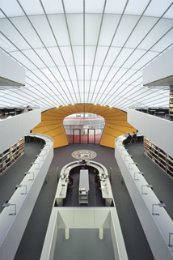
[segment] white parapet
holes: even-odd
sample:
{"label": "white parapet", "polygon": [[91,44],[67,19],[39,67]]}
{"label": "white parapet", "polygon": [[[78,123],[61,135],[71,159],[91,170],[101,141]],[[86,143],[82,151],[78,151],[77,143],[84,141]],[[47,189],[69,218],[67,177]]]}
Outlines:
{"label": "white parapet", "polygon": [[173,250],[172,252],[173,240],[171,234],[173,234],[173,224],[172,220],[166,211],[162,206],[163,206],[151,188],[151,185],[145,179],[142,172],[141,173],[136,164],[130,156],[122,143],[126,136],[121,136],[116,139],[115,144],[115,156],[122,175],[127,188],[140,221],[145,234],[151,249],[155,260],[169,260],[173,259]]}
{"label": "white parapet", "polygon": [[147,66],[144,68],[143,73],[143,85],[152,86],[168,86],[173,85],[173,47],[172,47],[160,56]]}
{"label": "white parapet", "polygon": [[23,136],[29,133],[31,129],[41,122],[41,110],[39,109],[31,111],[24,113],[2,120],[0,120],[0,154],[10,147],[15,143]]}
{"label": "white parapet", "polygon": [[133,109],[128,109],[127,112],[127,120],[129,124],[130,124],[137,129],[138,129],[138,131],[149,139],[157,146],[163,150],[169,155],[173,158],[173,148],[172,150],[173,144],[173,122],[170,121],[162,118],[158,117],[145,113],[137,111]]}
{"label": "white parapet", "polygon": [[0,85],[9,86],[24,86],[25,84],[25,69],[18,63],[1,50],[0,51]]}
{"label": "white parapet", "polygon": [[[98,229],[98,231],[103,230],[101,231],[104,235],[104,229],[110,229],[111,233],[114,255],[116,260],[128,260],[128,258],[122,234],[117,212],[115,207],[103,208],[78,208],[72,207],[74,208],[53,207],[44,243],[41,255],[40,260],[54,260],[54,253],[57,239],[58,229],[64,229],[64,231],[71,229]],[[68,238],[70,239],[70,235]],[[58,257],[61,258],[61,256]]]}
{"label": "white parapet", "polygon": [[24,177],[22,181],[18,186],[19,186],[12,196],[8,202],[9,207],[4,208],[0,215],[0,260],[13,260],[19,245],[28,222],[37,199],[43,184],[47,175],[47,173],[53,157],[53,141],[50,137],[42,135],[33,134],[28,135],[34,137],[45,140],[45,144],[39,155],[27,173]]}

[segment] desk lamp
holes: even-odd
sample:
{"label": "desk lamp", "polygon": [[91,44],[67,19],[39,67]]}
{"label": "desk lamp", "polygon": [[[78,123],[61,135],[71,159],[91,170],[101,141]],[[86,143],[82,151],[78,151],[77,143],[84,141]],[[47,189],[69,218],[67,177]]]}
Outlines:
{"label": "desk lamp", "polygon": [[144,175],[144,173],[142,172],[134,172],[134,180],[140,180],[136,178],[135,179],[136,174],[139,174]]}
{"label": "desk lamp", "polygon": [[152,189],[153,189],[153,186],[149,184],[145,185],[142,185],[141,188],[141,194],[143,194],[147,195],[149,193],[144,193],[143,191],[143,187],[148,187]]}
{"label": "desk lamp", "polygon": [[16,204],[13,204],[6,202],[4,203],[3,203],[2,207],[5,208],[5,207],[14,206],[15,210],[14,213],[10,213],[9,215],[16,215]]}
{"label": "desk lamp", "polygon": [[[132,164],[136,165],[137,167],[137,163],[133,162],[130,162],[129,165]],[[130,165],[129,168],[130,170]]]}
{"label": "desk lamp", "polygon": [[166,207],[166,204],[162,202],[161,202],[157,204],[152,204],[152,215],[161,215],[159,213],[155,213],[154,210],[154,206]]}
{"label": "desk lamp", "polygon": [[20,193],[23,194],[27,194],[27,185],[23,185],[19,184],[20,185],[16,185],[15,188],[17,189],[19,187],[23,187],[21,186],[25,187],[26,190],[25,193]]}
{"label": "desk lamp", "polygon": [[[33,162],[35,163],[31,163],[31,166],[35,164],[38,164],[40,168],[40,163],[38,162]],[[39,168],[36,168],[37,171]]]}
{"label": "desk lamp", "polygon": [[31,174],[33,174],[33,178],[28,180],[34,180],[34,172],[25,172],[25,175],[33,173]]}

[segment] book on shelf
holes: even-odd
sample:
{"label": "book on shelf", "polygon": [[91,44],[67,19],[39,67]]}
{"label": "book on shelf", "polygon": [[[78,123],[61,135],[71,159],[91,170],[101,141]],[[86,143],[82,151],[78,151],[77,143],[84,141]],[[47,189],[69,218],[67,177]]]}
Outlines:
{"label": "book on shelf", "polygon": [[149,138],[144,137],[144,154],[147,156],[156,164],[163,170],[167,173],[173,177],[173,158],[169,155],[165,153],[162,149],[158,147],[152,142],[148,139]]}
{"label": "book on shelf", "polygon": [[0,172],[1,174],[9,167],[19,158],[24,154],[24,146],[25,144],[24,137],[23,137],[19,140],[8,149],[7,149],[1,154],[0,155]]}

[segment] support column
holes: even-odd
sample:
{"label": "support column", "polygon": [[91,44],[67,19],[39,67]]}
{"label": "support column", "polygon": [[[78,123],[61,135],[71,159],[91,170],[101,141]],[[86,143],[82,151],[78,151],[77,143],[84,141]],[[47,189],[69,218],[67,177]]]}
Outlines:
{"label": "support column", "polygon": [[65,228],[65,239],[69,239],[69,228]]}
{"label": "support column", "polygon": [[99,228],[99,239],[103,239],[103,228]]}

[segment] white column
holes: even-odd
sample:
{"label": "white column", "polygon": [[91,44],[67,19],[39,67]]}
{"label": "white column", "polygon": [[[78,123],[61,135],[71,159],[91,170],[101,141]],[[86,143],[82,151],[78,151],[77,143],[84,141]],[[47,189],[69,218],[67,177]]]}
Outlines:
{"label": "white column", "polygon": [[103,228],[99,228],[99,239],[103,239]]}
{"label": "white column", "polygon": [[65,239],[69,239],[69,228],[65,228]]}

